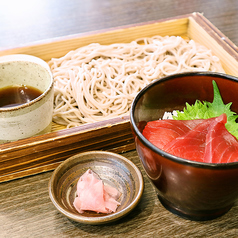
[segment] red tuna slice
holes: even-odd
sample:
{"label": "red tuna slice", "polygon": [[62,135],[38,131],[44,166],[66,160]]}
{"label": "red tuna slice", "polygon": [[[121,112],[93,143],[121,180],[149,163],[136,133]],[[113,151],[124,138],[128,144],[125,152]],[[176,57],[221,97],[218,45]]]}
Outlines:
{"label": "red tuna slice", "polygon": [[184,135],[194,128],[199,124],[204,121],[203,119],[189,120],[173,120],[168,119],[166,120],[161,120],[151,121],[147,123],[143,131],[143,135],[144,135],[146,139],[156,146],[161,149],[164,149],[164,145],[165,146],[176,138]]}
{"label": "red tuna slice", "polygon": [[209,128],[209,125],[217,118],[209,118],[211,119],[198,120],[199,124],[194,128],[184,135],[179,137],[178,137],[169,143],[164,147],[164,150],[169,153],[185,159],[203,162],[203,158],[205,150],[206,144],[206,136],[208,132]]}
{"label": "red tuna slice", "polygon": [[238,142],[236,138],[226,130],[225,123],[227,122],[227,118],[226,114],[222,114],[222,115],[217,118],[217,119],[213,121],[209,127],[209,129],[208,133],[206,137],[206,147],[204,155],[204,162],[213,163],[223,163],[234,162],[238,160]]}

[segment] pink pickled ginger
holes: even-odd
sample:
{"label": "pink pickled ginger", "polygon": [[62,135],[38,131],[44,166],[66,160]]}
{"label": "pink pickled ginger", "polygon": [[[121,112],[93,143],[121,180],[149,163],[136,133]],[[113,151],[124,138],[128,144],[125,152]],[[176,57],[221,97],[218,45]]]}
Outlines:
{"label": "pink pickled ginger", "polygon": [[103,182],[96,173],[95,173],[89,168],[80,178],[77,184],[77,195],[75,199],[73,204],[76,209],[79,213],[83,213],[85,211],[94,211],[98,213],[110,213],[115,212],[117,208],[120,204],[117,200],[119,198],[120,194],[117,189],[107,185],[104,185]]}

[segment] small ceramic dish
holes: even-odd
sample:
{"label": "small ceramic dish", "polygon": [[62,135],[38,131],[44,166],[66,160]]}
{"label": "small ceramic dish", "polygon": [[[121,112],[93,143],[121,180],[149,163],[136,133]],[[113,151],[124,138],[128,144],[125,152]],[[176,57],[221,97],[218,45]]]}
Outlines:
{"label": "small ceramic dish", "polygon": [[[78,154],[69,158],[63,162],[55,169],[49,182],[49,195],[51,200],[57,209],[63,214],[74,221],[86,224],[97,225],[112,222],[123,217],[135,208],[142,196],[144,187],[144,183],[142,175],[140,171],[136,165],[121,155],[109,152],[97,151],[91,151]],[[77,212],[73,205],[73,202],[76,196],[76,186],[79,179],[89,168],[99,175],[105,184],[112,186],[118,189],[121,194],[118,200],[121,204],[117,209],[115,213],[103,214],[87,211],[81,214]]]}

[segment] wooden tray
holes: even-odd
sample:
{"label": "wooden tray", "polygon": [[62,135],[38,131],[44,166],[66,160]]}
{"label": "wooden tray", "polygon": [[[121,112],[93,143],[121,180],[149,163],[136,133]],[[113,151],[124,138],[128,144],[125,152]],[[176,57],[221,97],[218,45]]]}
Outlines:
{"label": "wooden tray", "polygon": [[[0,145],[0,182],[6,181],[54,169],[65,159],[77,153],[90,150],[107,150],[119,153],[134,149],[134,142],[130,128],[129,117],[117,118],[95,123],[87,124],[74,128],[68,129],[54,124],[52,132],[47,134]],[[200,13],[194,13],[167,19],[133,25],[120,27],[112,29],[64,37],[36,43],[24,47],[4,50],[0,51],[0,55],[14,54],[19,53],[34,55],[48,61],[53,57],[60,57],[64,55],[69,51],[88,44],[93,43],[107,44],[129,42],[138,38],[159,35],[163,36],[170,35],[176,35],[190,38],[204,45],[212,50],[214,54],[219,57],[227,74],[238,75],[238,54],[237,47]]]}

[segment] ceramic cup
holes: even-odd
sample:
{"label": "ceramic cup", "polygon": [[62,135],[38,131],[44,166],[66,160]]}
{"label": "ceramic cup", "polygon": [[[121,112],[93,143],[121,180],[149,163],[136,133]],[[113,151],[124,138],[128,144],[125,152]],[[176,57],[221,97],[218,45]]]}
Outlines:
{"label": "ceramic cup", "polygon": [[7,107],[0,107],[0,143],[3,143],[17,140],[37,135],[46,133],[51,131],[52,116],[53,110],[53,99],[54,95],[53,90],[53,76],[47,63],[41,59],[30,55],[17,54],[13,55],[9,55],[0,57],[0,89],[3,88],[15,85],[25,85],[36,88],[42,92],[42,94],[36,98],[26,103],[17,106]]}

